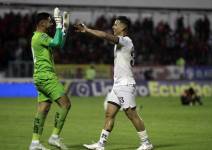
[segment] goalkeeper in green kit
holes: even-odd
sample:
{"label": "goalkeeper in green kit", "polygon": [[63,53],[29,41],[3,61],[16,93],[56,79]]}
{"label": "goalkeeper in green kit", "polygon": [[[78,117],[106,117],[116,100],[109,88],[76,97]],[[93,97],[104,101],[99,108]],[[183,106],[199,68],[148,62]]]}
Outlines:
{"label": "goalkeeper in green kit", "polygon": [[36,30],[32,38],[31,43],[33,57],[34,63],[34,72],[33,77],[38,93],[38,98],[37,112],[34,121],[34,126],[33,130],[32,141],[29,147],[29,150],[49,150],[43,146],[40,142],[40,137],[41,137],[45,121],[47,115],[52,103],[55,102],[58,104],[60,110],[55,114],[55,121],[53,130],[51,135],[48,141],[49,144],[57,147],[63,150],[69,149],[65,145],[61,140],[60,136],[59,136],[71,106],[71,103],[68,97],[66,96],[63,85],[62,85],[57,77],[55,72],[53,59],[52,52],[55,47],[59,47],[63,44],[63,40],[69,21],[69,16],[65,11],[63,14],[63,19],[60,15],[60,10],[57,8],[54,9],[54,17],[56,24],[56,32],[53,39],[48,34],[49,29],[53,26],[53,22],[50,14],[46,13],[41,13],[37,14],[35,23],[36,25]]}

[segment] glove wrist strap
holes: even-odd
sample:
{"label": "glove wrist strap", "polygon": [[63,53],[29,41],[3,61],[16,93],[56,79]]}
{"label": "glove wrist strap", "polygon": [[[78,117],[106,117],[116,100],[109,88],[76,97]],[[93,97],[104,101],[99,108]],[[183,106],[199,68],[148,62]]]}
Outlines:
{"label": "glove wrist strap", "polygon": [[56,28],[62,28],[62,24],[61,23],[57,23],[56,26]]}

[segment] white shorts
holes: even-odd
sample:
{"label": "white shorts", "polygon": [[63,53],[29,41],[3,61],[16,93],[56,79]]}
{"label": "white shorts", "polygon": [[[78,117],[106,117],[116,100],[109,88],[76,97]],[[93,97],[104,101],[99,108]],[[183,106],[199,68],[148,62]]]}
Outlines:
{"label": "white shorts", "polygon": [[110,103],[117,105],[118,107],[122,107],[124,109],[130,108],[134,108],[136,107],[135,96],[136,92],[136,88],[135,85],[121,85],[119,86],[113,86],[112,90],[111,91],[106,98],[106,100],[109,104]]}

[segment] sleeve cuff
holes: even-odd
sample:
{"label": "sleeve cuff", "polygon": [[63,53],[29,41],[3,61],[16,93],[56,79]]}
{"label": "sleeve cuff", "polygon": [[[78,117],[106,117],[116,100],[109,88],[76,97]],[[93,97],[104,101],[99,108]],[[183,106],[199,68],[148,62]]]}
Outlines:
{"label": "sleeve cuff", "polygon": [[58,28],[62,29],[62,24],[58,24],[57,23],[56,28]]}

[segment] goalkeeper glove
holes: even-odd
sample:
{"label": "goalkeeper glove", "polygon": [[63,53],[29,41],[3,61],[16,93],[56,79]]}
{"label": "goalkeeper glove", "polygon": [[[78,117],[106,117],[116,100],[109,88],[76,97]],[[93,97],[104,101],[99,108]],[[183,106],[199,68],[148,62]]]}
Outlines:
{"label": "goalkeeper glove", "polygon": [[56,28],[62,28],[62,17],[60,16],[60,12],[59,8],[56,7],[54,10],[54,17],[56,24]]}
{"label": "goalkeeper glove", "polygon": [[64,11],[63,14],[63,29],[62,30],[64,34],[67,33],[68,27],[69,27],[70,19],[70,14],[68,12]]}

